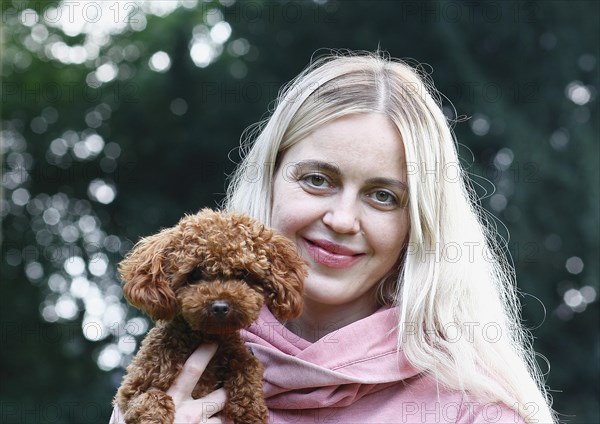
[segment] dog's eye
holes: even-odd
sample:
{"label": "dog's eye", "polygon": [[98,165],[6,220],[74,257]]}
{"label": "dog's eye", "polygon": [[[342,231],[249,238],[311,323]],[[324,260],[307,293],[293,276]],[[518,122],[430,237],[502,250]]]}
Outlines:
{"label": "dog's eye", "polygon": [[238,271],[234,276],[234,278],[238,280],[243,281],[250,286],[253,282],[253,275],[246,271]]}
{"label": "dog's eye", "polygon": [[247,284],[251,286],[263,286],[264,283],[257,277],[254,275],[250,273],[247,272],[242,275],[240,279],[246,282],[246,284]]}
{"label": "dog's eye", "polygon": [[189,282],[205,279],[204,271],[200,268],[195,268],[193,271],[188,274],[187,279]]}

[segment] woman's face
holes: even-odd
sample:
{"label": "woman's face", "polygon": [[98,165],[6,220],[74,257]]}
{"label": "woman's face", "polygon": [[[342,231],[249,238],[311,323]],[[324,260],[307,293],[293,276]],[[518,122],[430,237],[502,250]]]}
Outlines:
{"label": "woman's face", "polygon": [[376,306],[374,291],[377,284],[396,263],[408,237],[409,220],[407,207],[406,169],[402,141],[396,129],[384,115],[370,113],[350,115],[336,120],[318,129],[286,151],[276,172],[273,189],[272,226],[296,242],[301,255],[309,263],[309,274],[305,281],[305,297],[313,304],[325,306],[351,305],[370,314]]}

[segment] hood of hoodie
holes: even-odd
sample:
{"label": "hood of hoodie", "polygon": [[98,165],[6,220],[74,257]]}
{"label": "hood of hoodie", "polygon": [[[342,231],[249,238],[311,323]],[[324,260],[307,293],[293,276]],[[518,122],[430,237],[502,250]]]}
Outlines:
{"label": "hood of hoodie", "polygon": [[397,349],[397,312],[391,308],[382,308],[372,315],[333,332],[313,343],[308,342],[285,328],[264,306],[258,320],[247,330],[242,332],[242,336],[257,358],[265,365],[264,382],[265,397],[269,408],[288,409],[304,409],[348,406],[365,396],[382,390],[418,375],[418,371],[409,364],[402,351]]}

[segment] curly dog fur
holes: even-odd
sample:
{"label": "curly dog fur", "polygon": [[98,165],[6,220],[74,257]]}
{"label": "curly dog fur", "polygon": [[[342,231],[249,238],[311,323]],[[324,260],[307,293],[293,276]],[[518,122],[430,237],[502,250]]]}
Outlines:
{"label": "curly dog fur", "polygon": [[147,313],[158,323],[148,334],[128,369],[114,402],[124,414],[126,423],[173,424],[176,406],[166,392],[180,372],[185,361],[200,343],[215,341],[220,347],[191,394],[199,399],[223,385],[229,397],[222,413],[236,423],[266,423],[268,417],[262,389],[262,367],[240,338],[238,330],[246,327],[256,320],[264,301],[276,317],[283,320],[298,316],[302,308],[303,279],[306,274],[304,265],[291,241],[244,215],[203,209],[198,214],[185,216],[177,225],[141,240],[121,263],[119,268],[124,284],[124,295],[131,304]]}

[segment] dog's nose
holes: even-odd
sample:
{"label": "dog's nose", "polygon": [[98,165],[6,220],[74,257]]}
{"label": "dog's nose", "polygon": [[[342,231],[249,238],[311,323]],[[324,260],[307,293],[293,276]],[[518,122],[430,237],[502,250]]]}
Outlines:
{"label": "dog's nose", "polygon": [[213,314],[221,317],[227,315],[229,311],[229,304],[226,302],[221,300],[218,300],[214,301],[211,307]]}

